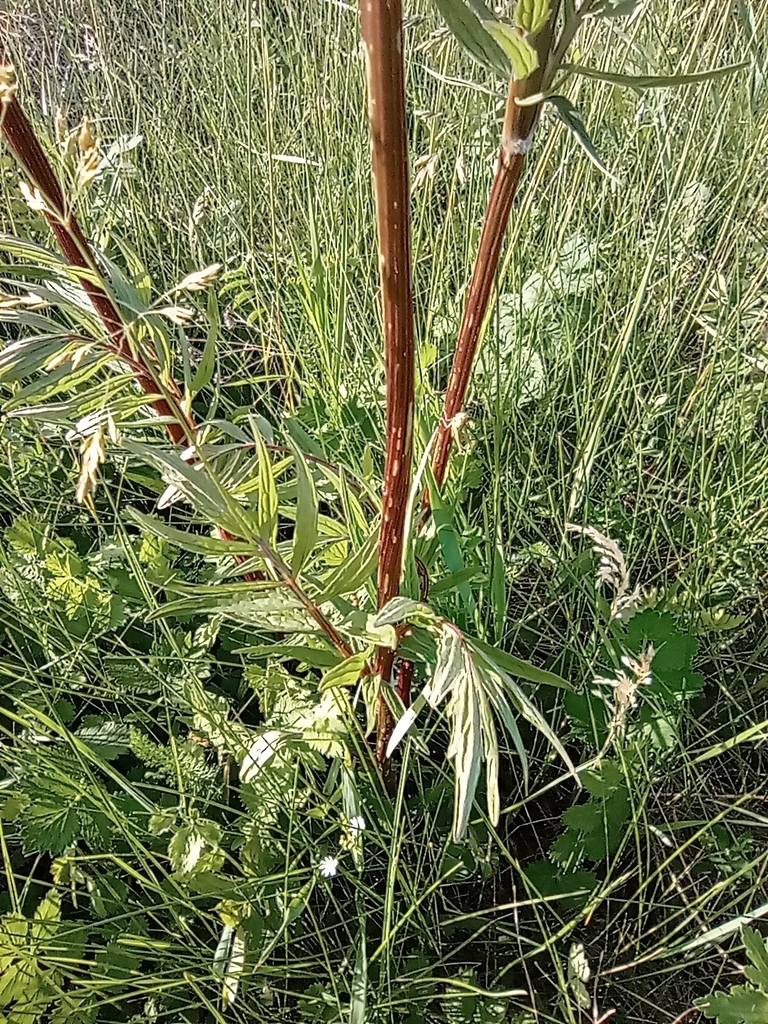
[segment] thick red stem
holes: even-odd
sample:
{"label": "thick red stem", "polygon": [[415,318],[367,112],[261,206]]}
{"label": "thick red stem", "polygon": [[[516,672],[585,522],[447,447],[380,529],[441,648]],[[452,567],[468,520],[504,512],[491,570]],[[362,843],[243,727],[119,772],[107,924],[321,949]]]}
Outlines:
{"label": "thick red stem", "polygon": [[[382,607],[399,592],[403,563],[405,519],[412,472],[415,362],[413,307],[411,279],[410,198],[402,39],[402,0],[361,0],[361,28],[366,51],[372,150],[372,163],[377,215],[382,293],[387,403],[386,414],[386,446],[378,572],[378,607]],[[383,692],[379,699],[377,715],[377,760],[386,776],[389,767],[386,750],[394,723]],[[389,685],[394,652],[380,647],[375,661],[383,686]]]}

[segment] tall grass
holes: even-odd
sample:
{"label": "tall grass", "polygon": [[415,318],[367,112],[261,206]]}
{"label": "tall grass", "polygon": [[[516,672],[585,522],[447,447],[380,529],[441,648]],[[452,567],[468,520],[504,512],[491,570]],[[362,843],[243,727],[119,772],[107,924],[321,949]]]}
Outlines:
{"label": "tall grass", "polygon": [[[530,792],[509,779],[500,829],[479,827],[471,858],[448,839],[449,779],[439,756],[406,765],[429,794],[412,803],[405,772],[392,810],[371,781],[365,875],[350,870],[342,881],[371,918],[367,995],[372,1020],[400,1019],[424,1006],[441,1021],[468,1007],[461,998],[547,1022],[587,1020],[567,972],[570,941],[586,944],[601,1012],[617,1005],[622,1020],[675,1021],[707,987],[734,972],[732,938],[739,915],[765,905],[764,802],[765,643],[763,601],[768,543],[768,452],[764,415],[767,102],[763,84],[768,3],[651,2],[628,28],[594,23],[579,39],[579,62],[634,74],[686,72],[751,59],[749,69],[712,84],[638,93],[575,77],[568,84],[605,162],[622,183],[605,178],[546,115],[520,193],[496,281],[498,304],[486,334],[446,492],[467,498],[454,523],[471,577],[471,610],[450,591],[445,606],[472,619],[481,636],[579,683],[597,670],[601,638],[589,559],[566,546],[564,524],[575,519],[620,538],[634,577],[676,608],[699,636],[707,699],[684,709],[668,753],[647,766],[622,763],[632,797],[631,821],[619,848],[605,859],[593,901],[577,910],[528,890],[520,867],[545,854],[566,805],[545,752],[533,744]],[[49,132],[60,102],[72,126],[88,112],[105,140],[140,133],[134,166],[106,197],[85,197],[85,231],[108,228],[111,249],[148,266],[159,291],[214,259],[226,263],[228,339],[218,367],[217,400],[224,410],[290,408],[326,457],[378,480],[382,472],[383,376],[377,298],[379,284],[357,8],[346,3],[105,5],[12,1],[4,15],[18,68]],[[505,99],[457,51],[426,4],[408,9],[405,52],[413,187],[414,289],[418,351],[416,444],[422,453],[437,422],[496,155]],[[114,794],[102,782],[105,764],[79,763],[81,795],[123,838],[119,854],[76,861],[103,910],[110,955],[63,956],[61,965],[109,1019],[111,1000],[138,1008],[171,993],[179,1020],[224,1020],[207,987],[221,923],[204,899],[179,890],[148,835],[136,831],[132,808],[173,796],[195,804],[194,778],[211,766],[180,742],[176,775],[147,786],[123,775]],[[171,728],[173,674],[188,657],[168,625],[135,623],[105,656],[89,630],[79,642],[28,596],[21,616],[8,622],[3,653],[6,677],[26,681],[27,703],[65,728],[66,702],[87,698],[100,713],[115,695],[114,659],[123,644],[147,673],[128,701],[141,729]],[[361,947],[362,919],[348,917],[349,892],[328,886],[295,937],[287,933],[226,1019],[275,1020],[301,988],[304,1019],[346,1019],[349,975]],[[41,510],[54,533],[69,530],[86,550],[92,537],[127,536],[117,509],[94,523],[69,501],[70,465],[44,434],[5,419],[2,443],[14,456],[0,476],[3,524]],[[43,893],[46,860],[14,861],[4,846],[10,910]],[[14,169],[3,162],[2,220],[9,231],[45,234],[16,194]],[[298,811],[289,820],[294,850],[336,852],[331,829]],[[243,656],[232,647],[191,670],[236,693]],[[133,878],[129,908],[150,915],[153,932],[119,944],[127,912],[120,881]],[[269,883],[286,893],[294,891],[299,857],[272,865]],[[40,773],[62,773],[55,746],[31,746]],[[216,769],[211,804],[239,819]],[[129,567],[145,597],[154,591],[148,568],[136,559]],[[207,186],[214,204],[197,226],[189,218]],[[6,584],[20,572],[4,544]],[[114,483],[140,499],[140,484],[127,478]],[[251,898],[245,880],[224,898]],[[725,742],[753,727],[752,736],[728,750]],[[301,805],[303,778],[286,783]]]}

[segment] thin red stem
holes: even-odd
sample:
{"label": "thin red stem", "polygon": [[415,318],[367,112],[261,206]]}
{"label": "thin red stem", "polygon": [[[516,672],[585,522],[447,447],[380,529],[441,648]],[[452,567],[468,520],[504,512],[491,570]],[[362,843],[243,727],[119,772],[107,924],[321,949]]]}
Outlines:
{"label": "thin red stem", "polygon": [[[540,90],[552,41],[553,25],[553,18],[536,39],[535,45],[539,56],[540,67],[525,80],[510,82],[498,164],[489,199],[448,383],[432,456],[432,472],[439,488],[444,483],[453,439],[455,417],[464,410],[466,396],[482,328],[487,312],[510,214],[537,122],[540,103],[520,105],[520,102],[536,95]],[[429,494],[425,498],[425,507],[429,507]]]}

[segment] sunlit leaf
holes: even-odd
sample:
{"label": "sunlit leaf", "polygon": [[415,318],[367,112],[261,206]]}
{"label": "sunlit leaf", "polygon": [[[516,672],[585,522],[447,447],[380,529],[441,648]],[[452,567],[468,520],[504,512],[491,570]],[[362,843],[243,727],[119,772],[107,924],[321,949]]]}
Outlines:
{"label": "sunlit leaf", "polygon": [[517,26],[531,35],[537,34],[546,24],[550,14],[550,8],[549,0],[518,0],[515,10],[515,22]]}
{"label": "sunlit leaf", "polygon": [[526,79],[538,66],[539,62],[536,52],[524,36],[514,27],[504,23],[495,21],[486,21],[482,25],[498,44],[510,60],[513,70],[513,77],[518,80]]}

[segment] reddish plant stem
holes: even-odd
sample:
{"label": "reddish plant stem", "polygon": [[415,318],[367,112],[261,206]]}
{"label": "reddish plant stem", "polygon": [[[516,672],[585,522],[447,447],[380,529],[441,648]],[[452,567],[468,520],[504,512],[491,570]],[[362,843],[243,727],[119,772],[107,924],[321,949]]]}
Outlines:
{"label": "reddish plant stem", "polygon": [[[59,182],[30,122],[17,99],[14,97],[2,105],[2,130],[10,149],[32,183],[39,191],[47,206],[45,215],[64,255],[70,265],[90,272],[99,272],[93,253],[72,211],[68,207]],[[110,338],[116,354],[127,361],[134,371],[138,385],[148,395],[155,410],[166,421],[165,428],[175,445],[184,442],[188,431],[193,428],[192,419],[184,414],[178,401],[172,406],[168,399],[158,393],[158,388],[148,367],[131,353],[123,321],[110,296],[88,276],[83,275],[81,284]]]}
{"label": "reddish plant stem", "polygon": [[[2,105],[0,126],[14,155],[44,199],[48,208],[45,214],[67,260],[72,266],[99,273],[93,253],[72,212],[67,207],[61,187],[30,123],[14,96]],[[177,445],[186,444],[195,427],[194,419],[181,409],[181,394],[175,382],[171,382],[170,389],[174,400],[173,404],[160,395],[149,368],[138,355],[131,352],[122,318],[108,293],[89,277],[83,276],[81,283],[111,340],[111,349],[131,366],[138,383],[159,415],[167,419],[165,426],[171,440]],[[333,645],[345,658],[351,656],[352,650],[314,602],[309,599],[286,565],[273,552],[265,552],[288,588],[300,601]],[[245,573],[244,579],[250,583],[264,579],[262,572]],[[225,528],[217,527],[218,536],[225,540],[235,539]],[[235,560],[242,564],[248,558],[239,554]]]}
{"label": "reddish plant stem", "polygon": [[[552,21],[537,37],[535,45],[541,66],[524,81],[510,81],[499,159],[489,199],[452,365],[431,461],[432,471],[439,488],[444,483],[453,439],[453,426],[456,416],[463,411],[482,326],[487,312],[510,214],[525,163],[526,155],[531,146],[541,103],[521,106],[519,102],[536,95],[540,90],[552,41]],[[429,508],[429,495],[427,491],[424,504]]]}
{"label": "reddish plant stem", "polygon": [[[361,26],[366,55],[372,147],[372,164],[379,239],[386,378],[386,447],[378,573],[378,607],[382,607],[399,592],[403,561],[405,520],[412,472],[415,363],[413,306],[411,277],[410,198],[402,39],[402,0],[360,0]],[[386,750],[394,723],[382,688],[390,683],[394,651],[379,647],[374,665],[383,682],[377,709],[376,756],[385,778],[390,771]]]}

